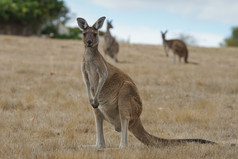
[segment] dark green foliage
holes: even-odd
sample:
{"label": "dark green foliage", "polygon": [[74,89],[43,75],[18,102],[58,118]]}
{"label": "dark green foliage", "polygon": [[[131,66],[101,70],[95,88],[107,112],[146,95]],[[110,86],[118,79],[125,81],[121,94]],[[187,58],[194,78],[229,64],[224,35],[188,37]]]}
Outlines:
{"label": "dark green foliage", "polygon": [[57,30],[56,26],[50,25],[52,26],[48,26],[43,29],[45,30],[41,30],[43,31],[40,33],[45,34],[49,35],[51,33],[57,34]]}
{"label": "dark green foliage", "polygon": [[99,36],[104,36],[104,32],[103,31],[99,31]]}
{"label": "dark green foliage", "polygon": [[0,0],[0,28],[4,30],[5,29],[5,32],[9,32],[9,30],[16,30],[21,34],[20,32],[26,28],[32,30],[32,34],[33,33],[39,32],[42,26],[52,21],[60,18],[64,20],[67,20],[66,14],[68,13],[68,9],[65,6],[64,2],[60,0]]}
{"label": "dark green foliage", "polygon": [[82,39],[79,35],[83,33],[76,27],[74,28],[68,27],[70,33],[68,34],[70,35],[66,35],[62,34],[64,35],[56,34],[55,35],[53,38],[64,39],[80,39],[81,40]]}
{"label": "dark green foliage", "polygon": [[59,34],[57,31],[57,27],[52,25],[47,27],[42,31],[42,34],[46,34],[49,35],[50,33],[54,33],[54,34],[53,38],[64,39],[80,39],[80,40],[82,39],[79,35],[83,33],[78,29],[80,28],[74,27],[75,28],[69,27],[68,26],[69,31],[69,35]]}
{"label": "dark green foliage", "polygon": [[233,29],[232,27],[232,36],[230,38],[226,38],[225,41],[225,46],[233,46],[237,47],[238,45],[238,27],[234,27]]}
{"label": "dark green foliage", "polygon": [[68,28],[70,32],[70,37],[73,39],[82,39],[82,38],[78,36],[83,33],[81,31],[81,29],[80,31],[78,27],[73,27],[75,28],[68,27]]}
{"label": "dark green foliage", "polygon": [[64,5],[64,1],[52,0],[1,0],[0,3],[0,21],[4,23],[9,22],[21,24],[43,23],[47,20],[49,19],[53,19],[57,18],[62,15],[66,14],[68,10],[67,9]]}

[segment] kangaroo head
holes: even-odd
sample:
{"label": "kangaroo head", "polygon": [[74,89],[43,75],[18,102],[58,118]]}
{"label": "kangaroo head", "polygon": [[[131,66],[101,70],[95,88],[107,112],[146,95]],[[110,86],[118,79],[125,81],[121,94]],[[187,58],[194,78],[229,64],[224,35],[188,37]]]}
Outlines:
{"label": "kangaroo head", "polygon": [[94,24],[95,25],[91,26],[88,25],[86,20],[82,18],[77,18],[77,20],[79,28],[83,33],[83,41],[85,45],[85,47],[94,47],[98,45],[99,41],[98,35],[98,31],[103,25],[104,21],[106,17],[102,16],[104,17],[99,18]]}
{"label": "kangaroo head", "polygon": [[163,40],[165,40],[166,33],[169,32],[167,30],[163,33],[161,30],[161,35]]}
{"label": "kangaroo head", "polygon": [[112,23],[112,19],[111,21],[107,20],[107,27],[108,29],[113,28]]}

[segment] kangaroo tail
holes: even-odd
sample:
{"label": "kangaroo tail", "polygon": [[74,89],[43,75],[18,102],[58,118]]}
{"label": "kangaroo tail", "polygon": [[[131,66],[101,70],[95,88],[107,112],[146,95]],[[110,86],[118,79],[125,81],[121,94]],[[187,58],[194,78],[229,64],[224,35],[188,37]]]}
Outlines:
{"label": "kangaroo tail", "polygon": [[201,139],[166,139],[157,137],[150,134],[145,130],[142,124],[140,119],[139,118],[132,124],[129,129],[134,135],[137,139],[146,145],[149,146],[157,147],[171,145],[184,143],[191,142],[199,143],[204,144],[216,144],[215,142],[207,140]]}

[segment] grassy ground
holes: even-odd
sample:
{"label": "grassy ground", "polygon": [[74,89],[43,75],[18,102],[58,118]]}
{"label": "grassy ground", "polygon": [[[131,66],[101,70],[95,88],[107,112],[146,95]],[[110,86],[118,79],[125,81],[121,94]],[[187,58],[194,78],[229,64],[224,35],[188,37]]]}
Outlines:
{"label": "grassy ground", "polygon": [[[191,143],[184,145],[156,148],[148,148],[141,143],[130,133],[129,138],[129,147],[125,149],[89,150],[81,149],[80,145],[95,144],[95,128],[93,111],[89,104],[87,93],[81,75],[81,64],[84,48],[82,41],[72,41],[6,36],[0,35],[0,42],[0,158],[75,158],[128,158],[133,159],[156,158],[206,158],[213,159],[222,158],[226,159],[237,158],[238,154],[238,148],[227,146],[231,143],[238,143],[238,48],[207,48],[189,47],[189,60],[192,64],[173,64],[172,52],[167,59],[161,46],[140,45],[120,44],[119,63],[114,63],[109,57],[107,60],[126,72],[136,83],[143,101],[143,111],[141,117],[143,124],[147,131],[154,135],[165,138],[201,138],[210,140],[220,143],[219,145],[204,145]],[[120,133],[116,132],[110,124],[105,123],[104,130],[107,147],[112,148],[118,148],[120,140]],[[102,50],[102,44],[98,49]]]}

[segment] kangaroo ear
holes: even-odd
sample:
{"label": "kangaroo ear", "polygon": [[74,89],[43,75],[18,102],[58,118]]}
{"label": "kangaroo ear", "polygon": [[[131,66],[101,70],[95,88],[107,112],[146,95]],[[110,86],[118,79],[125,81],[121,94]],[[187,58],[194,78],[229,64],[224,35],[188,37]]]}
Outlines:
{"label": "kangaroo ear", "polygon": [[107,18],[103,16],[104,17],[99,18],[95,23],[93,26],[94,28],[98,30],[99,29],[103,26],[104,20]]}
{"label": "kangaroo ear", "polygon": [[79,28],[79,29],[83,31],[84,30],[88,27],[87,21],[85,19],[78,17],[77,20]]}
{"label": "kangaroo ear", "polygon": [[169,31],[167,29],[164,34],[165,34]]}

